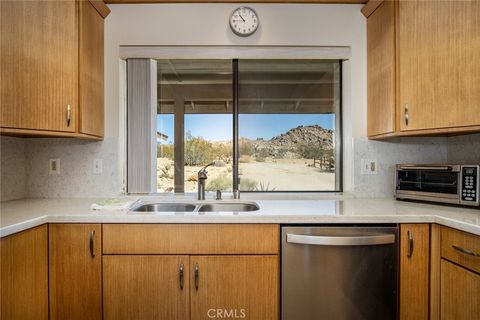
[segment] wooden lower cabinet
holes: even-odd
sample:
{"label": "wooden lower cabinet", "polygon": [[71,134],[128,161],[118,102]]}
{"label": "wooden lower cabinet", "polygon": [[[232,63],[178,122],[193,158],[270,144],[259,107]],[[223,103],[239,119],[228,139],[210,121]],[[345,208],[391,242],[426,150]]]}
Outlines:
{"label": "wooden lower cabinet", "polygon": [[277,320],[279,307],[279,290],[278,255],[259,255],[257,256],[191,256],[190,261],[191,305],[191,319],[196,320],[218,318]]}
{"label": "wooden lower cabinet", "polygon": [[429,318],[429,275],[430,252],[430,224],[402,224],[400,227],[400,302],[399,315],[402,320],[413,319],[420,320]]}
{"label": "wooden lower cabinet", "polygon": [[49,231],[50,297],[50,319],[67,319],[71,320],[78,319],[102,319],[102,279],[101,224],[49,224]]}
{"label": "wooden lower cabinet", "polygon": [[441,264],[441,293],[440,297],[441,303],[441,320],[476,320],[480,318],[480,274],[475,273],[452,263],[446,260],[442,259]]}
{"label": "wooden lower cabinet", "polygon": [[189,256],[181,255],[107,255],[103,257],[104,293],[104,319],[151,319],[180,320],[189,318]]}
{"label": "wooden lower cabinet", "polygon": [[43,225],[1,239],[1,271],[0,290],[1,294],[0,319],[15,319],[48,320],[48,267],[47,226]]}

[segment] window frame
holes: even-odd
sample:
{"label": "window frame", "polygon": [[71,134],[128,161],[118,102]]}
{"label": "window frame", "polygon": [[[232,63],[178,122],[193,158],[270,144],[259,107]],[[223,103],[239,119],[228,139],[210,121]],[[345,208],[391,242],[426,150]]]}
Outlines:
{"label": "window frame", "polygon": [[[335,110],[335,164],[335,188],[332,190],[269,190],[241,191],[245,193],[341,193],[344,189],[344,152],[343,147],[344,143],[343,138],[344,134],[343,129],[343,64],[344,58],[328,58],[298,57],[300,58],[289,58],[295,60],[301,60],[312,59],[338,62],[338,80],[339,84],[338,89],[338,110]],[[233,161],[232,172],[232,186],[233,190],[238,190],[240,178],[238,174],[239,168],[239,96],[238,91],[239,83],[238,60],[249,60],[253,58],[233,58],[227,57],[223,59],[232,61],[232,115],[233,119],[232,152]],[[184,162],[177,166],[179,160],[184,159],[185,119],[185,113],[182,107],[182,112],[176,108],[174,114],[174,134],[175,138],[174,155],[175,172],[174,185],[174,189],[171,193],[178,194],[185,193],[184,174]],[[158,192],[156,187],[154,194],[167,194],[171,192]],[[257,59],[276,60],[268,57],[254,58]],[[125,150],[128,157],[128,142]],[[126,193],[135,193],[130,191],[127,186]],[[206,57],[198,57],[198,59],[209,59]],[[177,183],[182,176],[181,185]],[[176,154],[182,153],[181,159]],[[155,170],[155,182],[157,178],[157,173]],[[155,59],[165,59],[162,56]],[[126,181],[128,181],[128,174],[126,174]],[[176,145],[180,142],[181,148]],[[177,58],[182,60],[182,57]],[[128,126],[126,130],[128,133]],[[181,126],[177,126],[181,123]]]}

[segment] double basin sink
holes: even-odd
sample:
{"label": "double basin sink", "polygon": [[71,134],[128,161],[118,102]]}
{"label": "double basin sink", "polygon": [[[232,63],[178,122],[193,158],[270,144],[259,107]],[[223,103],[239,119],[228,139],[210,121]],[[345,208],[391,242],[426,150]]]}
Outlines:
{"label": "double basin sink", "polygon": [[167,202],[145,203],[141,203],[134,206],[130,211],[137,212],[250,212],[259,210],[259,206],[255,202],[221,201],[214,202]]}

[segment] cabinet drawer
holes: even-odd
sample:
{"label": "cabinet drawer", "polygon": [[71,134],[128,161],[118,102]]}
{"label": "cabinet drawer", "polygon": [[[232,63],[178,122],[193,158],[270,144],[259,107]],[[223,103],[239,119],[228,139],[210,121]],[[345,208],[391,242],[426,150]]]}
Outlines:
{"label": "cabinet drawer", "polygon": [[279,226],[275,224],[103,224],[103,254],[110,254],[279,254]]}
{"label": "cabinet drawer", "polygon": [[449,260],[474,271],[480,273],[480,237],[475,235],[445,227],[442,227],[441,232],[441,256]]}

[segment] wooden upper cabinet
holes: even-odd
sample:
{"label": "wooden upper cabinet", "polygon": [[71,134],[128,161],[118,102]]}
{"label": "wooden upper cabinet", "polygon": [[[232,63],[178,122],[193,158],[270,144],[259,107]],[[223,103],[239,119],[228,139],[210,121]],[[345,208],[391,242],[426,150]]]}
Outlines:
{"label": "wooden upper cabinet", "polygon": [[[478,38],[480,31],[480,1],[399,1],[398,6],[399,46],[399,107],[401,115],[400,127],[402,131],[411,130],[424,130],[476,126],[480,126],[480,42]],[[408,115],[408,124],[405,118],[406,111]]]}
{"label": "wooden upper cabinet", "polygon": [[252,255],[248,256],[192,256],[190,260],[191,320],[206,320],[214,318],[278,320],[279,316],[279,263],[277,255]]}
{"label": "wooden upper cabinet", "polygon": [[367,21],[368,52],[367,61],[368,87],[367,91],[368,107],[368,136],[374,136],[392,133],[395,131],[395,30],[394,26],[395,22],[395,9],[393,1],[384,1],[379,6],[369,17]]}
{"label": "wooden upper cabinet", "polygon": [[429,315],[429,279],[430,235],[430,226],[427,224],[402,224],[400,228],[400,304],[399,313],[400,319],[428,319]]}
{"label": "wooden upper cabinet", "polygon": [[368,137],[376,139],[398,136],[409,136],[480,132],[480,59],[479,24],[480,1],[409,1],[405,0],[386,1],[372,0],[362,9],[367,18],[368,78]]}
{"label": "wooden upper cabinet", "polygon": [[0,133],[9,135],[38,136],[61,136],[99,139],[103,137],[104,88],[103,79],[104,75],[103,62],[103,19],[109,10],[103,2],[83,0],[45,1],[19,0],[17,1],[0,1],[1,10],[1,24],[2,36],[0,40],[1,45],[0,74],[1,87],[0,94]]}
{"label": "wooden upper cabinet", "polygon": [[48,320],[48,267],[47,226],[43,225],[1,239],[1,246],[0,251],[1,255],[0,264],[1,275],[0,284],[1,299],[0,314],[0,319],[15,319]]}
{"label": "wooden upper cabinet", "polygon": [[79,8],[79,130],[81,133],[101,137],[104,135],[104,19],[89,1],[81,1]]}
{"label": "wooden upper cabinet", "polygon": [[102,319],[102,274],[101,225],[97,224],[50,224],[49,228],[50,304],[50,319]]}
{"label": "wooden upper cabinet", "polygon": [[[1,1],[1,28],[2,32],[1,41],[1,94],[0,123],[2,128],[9,128],[72,132],[76,131],[77,85],[77,68],[78,46],[75,0],[59,1],[41,1],[19,0],[17,1]],[[68,112],[68,106],[70,106],[71,120],[67,122]]]}
{"label": "wooden upper cabinet", "polygon": [[103,259],[104,307],[104,319],[124,320],[133,319],[150,319],[189,320],[189,299],[190,295],[189,284],[189,256],[171,255],[105,255]]}

